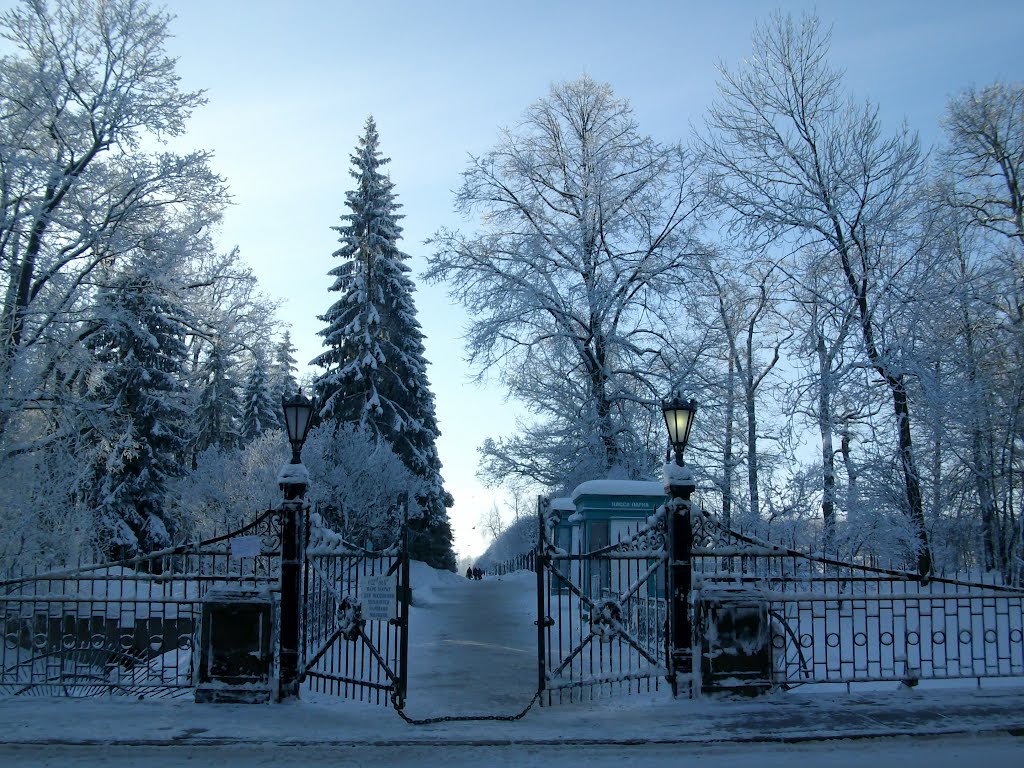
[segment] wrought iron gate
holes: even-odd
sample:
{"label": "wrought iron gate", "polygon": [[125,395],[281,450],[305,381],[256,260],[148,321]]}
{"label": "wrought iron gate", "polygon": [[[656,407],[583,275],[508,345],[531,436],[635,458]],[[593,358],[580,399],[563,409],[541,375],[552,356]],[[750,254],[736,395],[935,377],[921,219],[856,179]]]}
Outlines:
{"label": "wrought iron gate", "polygon": [[632,530],[624,530],[615,543],[587,551],[586,542],[577,541],[573,553],[555,545],[556,512],[544,501],[540,510],[540,535],[535,566],[537,577],[539,682],[542,703],[577,701],[610,694],[657,690],[668,673],[666,625],[668,615],[666,527],[664,508]]}
{"label": "wrought iron gate", "polygon": [[409,604],[409,563],[406,527],[393,545],[378,552],[356,546],[324,526],[321,516],[313,512],[310,516],[309,536],[304,555],[304,574],[302,640],[303,658],[300,678],[304,678],[310,690],[378,704],[403,705],[406,696]]}

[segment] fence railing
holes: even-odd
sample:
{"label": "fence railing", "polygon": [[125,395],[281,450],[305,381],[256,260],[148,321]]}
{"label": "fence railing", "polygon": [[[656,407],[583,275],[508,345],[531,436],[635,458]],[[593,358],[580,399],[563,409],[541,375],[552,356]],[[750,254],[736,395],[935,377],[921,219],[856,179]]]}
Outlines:
{"label": "fence railing", "polygon": [[524,570],[529,571],[535,571],[536,561],[536,551],[531,551],[526,553],[522,553],[513,557],[491,565],[486,570],[487,574],[499,576]]}
{"label": "fence railing", "polygon": [[[0,649],[0,695],[71,695],[124,694],[136,696],[180,696],[192,691],[195,637],[204,598],[213,587],[275,587],[279,582],[280,531],[275,511],[269,509],[249,525],[232,534],[120,561],[41,573],[20,573],[0,581],[0,617],[3,639]],[[233,546],[233,540],[248,539],[244,548]]]}
{"label": "fence railing", "polygon": [[[921,679],[943,679],[1024,676],[1024,590],[999,583],[954,576],[922,579],[914,573],[834,560],[798,552],[727,529],[708,519],[697,527],[693,554],[695,622],[702,633],[705,672],[724,654],[725,639],[714,624],[734,607],[727,642],[767,643],[763,656],[773,685],[786,686],[808,683],[854,683],[897,680],[912,684]],[[737,640],[735,616],[745,612],[748,619]]]}

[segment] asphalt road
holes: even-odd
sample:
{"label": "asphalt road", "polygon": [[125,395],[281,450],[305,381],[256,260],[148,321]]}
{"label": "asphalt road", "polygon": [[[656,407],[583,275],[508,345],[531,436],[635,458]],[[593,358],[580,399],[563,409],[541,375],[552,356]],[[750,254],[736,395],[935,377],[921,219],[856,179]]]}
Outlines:
{"label": "asphalt road", "polygon": [[812,765],[816,768],[888,768],[961,768],[970,764],[994,768],[1018,768],[1024,761],[1024,738],[1005,735],[940,737],[900,737],[876,740],[815,742],[799,744],[755,744],[681,745],[656,744],[595,746],[518,744],[487,746],[410,745],[396,746],[208,746],[184,745],[161,747],[133,746],[104,746],[0,745],[0,765],[7,767],[34,766],[38,768],[108,768],[192,766],[278,766],[300,764],[305,768],[357,766],[365,768],[383,768],[407,766],[465,768],[539,768],[584,766],[594,768],[663,768],[667,766],[695,766],[699,768],[730,768],[741,765],[763,768],[791,768],[795,765]]}

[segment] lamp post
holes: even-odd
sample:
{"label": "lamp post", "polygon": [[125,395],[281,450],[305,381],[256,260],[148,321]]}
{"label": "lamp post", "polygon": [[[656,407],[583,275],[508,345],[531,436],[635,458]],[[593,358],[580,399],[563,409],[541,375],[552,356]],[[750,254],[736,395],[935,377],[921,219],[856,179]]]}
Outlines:
{"label": "lamp post", "polygon": [[669,569],[670,627],[669,678],[674,696],[678,694],[678,674],[689,675],[691,696],[696,678],[692,618],[689,601],[692,584],[692,570],[691,553],[693,542],[691,495],[695,489],[692,471],[684,464],[683,453],[688,442],[697,406],[692,399],[684,401],[677,395],[661,404],[675,461],[671,463],[667,454],[664,469],[664,486],[671,499],[668,505],[671,562]]}
{"label": "lamp post", "polygon": [[300,674],[298,669],[301,613],[301,574],[304,539],[305,494],[308,484],[308,473],[301,461],[301,449],[308,435],[316,408],[314,402],[302,395],[301,389],[293,397],[282,401],[286,429],[292,452],[291,460],[282,467],[278,476],[278,482],[285,498],[281,505],[281,584],[279,640],[279,680],[278,701],[299,697]]}

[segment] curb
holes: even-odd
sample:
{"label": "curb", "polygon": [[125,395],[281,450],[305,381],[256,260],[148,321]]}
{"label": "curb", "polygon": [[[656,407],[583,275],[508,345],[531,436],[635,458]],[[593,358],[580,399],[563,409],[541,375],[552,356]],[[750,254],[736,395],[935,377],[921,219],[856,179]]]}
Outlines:
{"label": "curb", "polygon": [[282,747],[397,748],[423,746],[484,748],[488,747],[545,746],[563,747],[700,745],[707,746],[734,744],[799,744],[838,741],[855,741],[906,738],[940,738],[959,735],[984,736],[1000,735],[1024,739],[1024,723],[1018,725],[920,730],[898,732],[891,730],[865,730],[846,732],[793,734],[789,735],[740,735],[728,738],[689,737],[671,738],[576,738],[562,739],[540,738],[487,738],[481,739],[459,738],[382,739],[368,740],[336,739],[270,739],[257,741],[239,737],[197,737],[191,734],[160,739],[152,738],[128,739],[18,739],[0,738],[0,746],[145,747],[165,747],[186,746],[199,747],[254,746]]}

